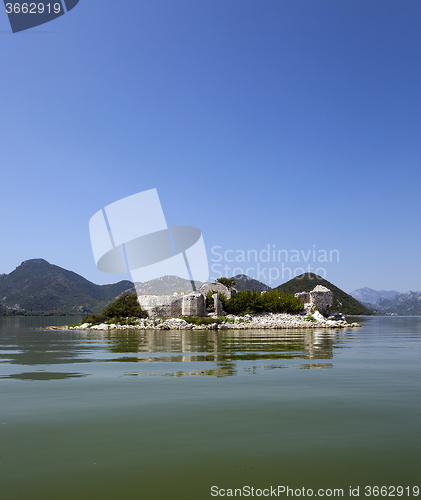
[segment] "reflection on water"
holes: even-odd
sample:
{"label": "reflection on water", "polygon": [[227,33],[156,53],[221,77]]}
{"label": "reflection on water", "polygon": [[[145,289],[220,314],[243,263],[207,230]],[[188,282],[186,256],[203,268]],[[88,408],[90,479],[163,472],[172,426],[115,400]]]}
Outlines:
{"label": "reflection on water", "polygon": [[[112,330],[104,333],[102,338],[107,339],[109,351],[116,353],[151,353],[151,356],[138,357],[138,361],[161,361],[168,360],[167,356],[161,357],[155,354],[167,352],[174,357],[173,361],[203,361],[207,360],[224,361],[228,358],[237,359],[261,359],[292,358],[303,357],[307,359],[324,359],[332,357],[332,338],[336,336],[327,331],[305,331],[301,332],[294,330],[245,330],[216,332],[212,331],[179,331],[171,333],[164,331],[147,331],[143,333],[127,330]],[[175,357],[173,353],[181,353]]]}
{"label": "reflection on water", "polygon": [[329,368],[333,368],[333,364],[331,363],[314,363],[310,364],[302,364],[301,363],[300,368],[305,369],[312,369]]}
{"label": "reflection on water", "polygon": [[[339,332],[313,331],[259,330],[251,331],[244,330],[219,332],[211,331],[187,331],[171,332],[149,331],[140,333],[132,331],[114,331],[104,332],[103,336],[107,341],[107,349],[114,354],[124,354],[107,360],[111,362],[136,363],[199,363],[213,366],[190,369],[188,365],[184,369],[176,369],[152,372],[144,370],[125,374],[132,376],[158,376],[210,375],[220,377],[237,375],[240,369],[244,374],[256,374],[264,370],[287,367],[286,360],[324,360],[332,358],[333,343],[338,340]],[[307,364],[301,368],[332,368],[330,363]],[[137,354],[129,357],[128,354]]]}
{"label": "reflection on water", "polygon": [[17,374],[4,375],[0,376],[0,379],[4,379],[27,380],[31,381],[48,380],[61,380],[69,378],[75,378],[87,376],[88,375],[77,373],[52,372],[37,371],[39,372],[28,372]]}
{"label": "reflection on water", "polygon": [[[331,364],[317,361],[333,359],[333,347],[340,347],[345,341],[347,333],[342,330],[283,330],[167,331],[151,330],[147,331],[131,330],[87,331],[42,331],[35,328],[50,319],[35,319],[17,318],[9,322],[7,330],[3,330],[0,340],[0,365],[6,369],[0,371],[0,378],[27,380],[56,380],[72,378],[93,374],[92,363],[100,364],[105,372],[110,363],[118,367],[122,376],[166,376],[207,375],[223,377],[241,374],[257,374],[263,371],[290,367],[299,368],[332,368]],[[79,364],[78,370],[59,370],[60,365],[70,365]],[[18,374],[12,365],[25,365],[28,371]],[[313,362],[297,364],[296,360]],[[56,370],[46,369],[56,365]],[[40,367],[34,371],[31,366]]]}

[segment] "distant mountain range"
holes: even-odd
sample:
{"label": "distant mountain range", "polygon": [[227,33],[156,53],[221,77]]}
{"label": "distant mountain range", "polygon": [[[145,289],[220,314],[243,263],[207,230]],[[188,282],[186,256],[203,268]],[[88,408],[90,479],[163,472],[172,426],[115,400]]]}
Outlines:
{"label": "distant mountain range", "polygon": [[[150,294],[167,295],[179,292],[189,293],[193,291],[191,281],[174,276],[168,275],[142,283],[135,283],[135,286],[137,293],[144,294]],[[267,291],[271,289],[269,286],[259,281],[242,274],[234,276],[233,278],[236,282],[235,288],[238,290],[248,290]],[[194,283],[198,290],[204,283],[198,281]]]}
{"label": "distant mountain range", "polygon": [[395,295],[389,298],[380,298],[371,304],[367,304],[367,307],[381,314],[415,315],[421,315],[421,292],[415,292],[409,291],[405,293]]}
{"label": "distant mountain range", "polygon": [[[174,276],[167,275],[162,277],[151,280],[141,283],[135,282],[135,286],[137,294],[145,294],[168,295],[173,294],[176,292],[180,292],[189,293],[193,291],[192,281]],[[204,283],[197,281],[195,283],[196,290],[201,287]]]}
{"label": "distant mountain range", "polygon": [[312,291],[317,285],[321,285],[331,290],[333,297],[333,301],[332,312],[338,312],[349,315],[372,315],[374,312],[366,307],[353,297],[326,280],[313,273],[306,273],[292,279],[276,288],[278,290],[282,292],[295,294],[304,291]]}
{"label": "distant mountain range", "polygon": [[[42,314],[57,315],[81,315],[100,314],[106,305],[124,293],[157,294],[167,295],[182,291],[188,293],[192,291],[191,281],[174,276],[166,276],[146,282],[134,284],[128,280],[109,285],[97,285],[75,273],[49,263],[43,259],[32,259],[24,262],[9,274],[0,275],[0,315]],[[354,298],[319,276],[308,272],[281,285],[277,289],[288,294],[312,290],[318,283],[332,290],[334,302],[333,312],[342,312],[346,314],[372,314],[372,312]],[[236,282],[236,287],[239,291],[244,290],[268,291],[271,287],[261,282],[242,274],[232,277]],[[409,309],[401,299],[398,306],[405,309],[404,314],[418,314],[407,311],[417,310],[421,312],[421,292],[410,292],[402,295],[413,304]],[[390,308],[391,304],[380,301],[395,300],[395,296],[388,299],[379,298],[377,302],[379,312],[384,307]],[[195,282],[197,290],[203,283]]]}
{"label": "distant mountain range", "polygon": [[415,292],[409,291],[405,293],[396,295],[390,298],[379,298],[375,303],[370,306],[379,313],[390,313],[402,315],[421,315],[421,292]]}
{"label": "distant mountain range", "polygon": [[367,307],[376,312],[382,314],[415,315],[421,315],[421,292],[417,292],[409,291],[405,293],[401,293],[394,291],[378,291],[365,287],[350,293],[356,298],[360,297],[361,302]]}
{"label": "distant mountain range", "polygon": [[43,259],[32,259],[24,262],[9,274],[0,276],[0,315],[17,314],[52,314],[56,315],[65,314],[81,315],[99,313],[104,309],[106,305],[124,292],[134,292],[133,284],[129,281],[121,281],[115,284],[107,285],[97,285],[75,273],[51,264]]}
{"label": "distant mountain range", "polygon": [[389,291],[382,290],[378,291],[367,287],[363,287],[352,292],[349,294],[362,303],[367,303],[371,304],[375,303],[378,299],[383,298],[390,298],[401,293],[393,290]]}
{"label": "distant mountain range", "polygon": [[[191,281],[174,276],[165,276],[142,283],[133,283],[127,280],[111,285],[97,285],[75,273],[49,263],[43,259],[31,259],[24,262],[9,274],[0,274],[0,315],[27,315],[36,314],[59,315],[79,315],[100,314],[106,305],[125,292],[131,293],[168,295],[177,292],[189,293],[193,290]],[[266,285],[245,275],[239,275],[235,277],[238,290],[255,289],[260,291],[271,289]],[[202,286],[203,282],[195,282],[196,290]]]}

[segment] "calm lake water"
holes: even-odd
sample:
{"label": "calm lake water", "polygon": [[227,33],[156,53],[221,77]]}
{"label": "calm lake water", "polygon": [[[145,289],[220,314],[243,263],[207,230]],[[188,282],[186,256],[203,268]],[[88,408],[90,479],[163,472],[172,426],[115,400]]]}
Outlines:
{"label": "calm lake water", "polygon": [[360,497],[364,497],[364,486],[411,486],[420,485],[421,445],[421,317],[357,318],[363,328],[326,331],[272,330],[204,332],[132,331],[93,332],[39,331],[37,326],[75,322],[75,318],[0,318],[0,496],[1,500],[28,499],[169,499],[211,499],[211,486],[226,489],[249,486],[257,489],[284,486],[317,490],[343,488],[346,498],[350,488],[360,487]]}

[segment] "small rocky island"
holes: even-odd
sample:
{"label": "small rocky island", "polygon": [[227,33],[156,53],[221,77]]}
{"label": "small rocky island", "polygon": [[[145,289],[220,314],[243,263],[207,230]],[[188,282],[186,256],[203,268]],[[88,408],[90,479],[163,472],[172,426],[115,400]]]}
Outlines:
{"label": "small rocky island", "polygon": [[81,324],[64,327],[48,327],[48,329],[90,330],[133,329],[183,330],[194,329],[205,330],[234,329],[333,328],[360,327],[358,323],[348,323],[343,315],[337,313],[331,314],[332,302],[332,292],[326,287],[319,285],[309,292],[302,292],[294,295],[280,294],[273,290],[265,292],[247,291],[238,292],[228,281],[224,283],[222,278],[219,282],[205,284],[196,291],[186,294],[182,292],[171,295],[158,295],[144,294],[137,297],[133,293],[132,298],[140,308],[141,314],[116,321],[112,318],[105,321],[102,317],[87,318]]}

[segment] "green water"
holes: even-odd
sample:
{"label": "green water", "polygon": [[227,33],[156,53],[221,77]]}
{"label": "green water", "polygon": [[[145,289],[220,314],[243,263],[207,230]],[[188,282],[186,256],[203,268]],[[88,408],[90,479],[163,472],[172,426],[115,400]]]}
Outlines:
{"label": "green water", "polygon": [[211,486],[226,489],[249,487],[264,489],[281,485],[312,490],[342,488],[347,498],[350,486],[360,488],[360,497],[364,497],[364,486],[409,486],[420,485],[421,438],[421,317],[387,317],[358,319],[363,328],[340,331],[266,331],[176,332],[160,331],[78,332],[37,330],[35,326],[75,322],[75,318],[0,318],[0,499],[212,499]]}

